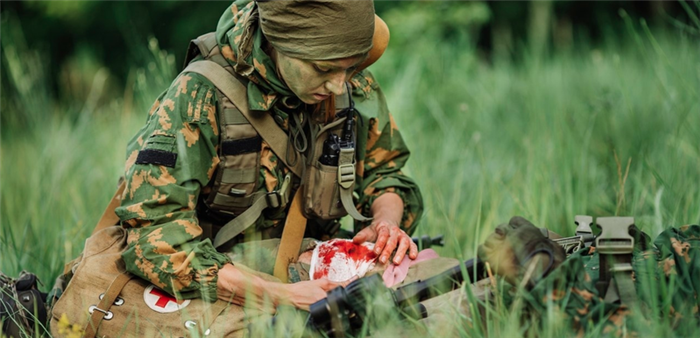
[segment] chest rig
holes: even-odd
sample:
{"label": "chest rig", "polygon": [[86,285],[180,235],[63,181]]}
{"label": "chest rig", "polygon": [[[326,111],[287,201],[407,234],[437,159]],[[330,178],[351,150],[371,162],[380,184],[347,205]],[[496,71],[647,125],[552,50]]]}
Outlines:
{"label": "chest rig", "polygon": [[[203,75],[216,86],[218,98],[218,116],[220,129],[219,164],[210,186],[212,191],[202,200],[208,209],[232,217],[218,232],[214,241],[215,248],[224,245],[255,223],[265,208],[284,209],[289,204],[294,182],[301,180],[303,192],[303,212],[305,217],[326,220],[337,219],[349,214],[358,221],[371,221],[358,212],[353,203],[352,194],[355,182],[355,130],[354,119],[356,114],[348,85],[345,94],[336,98],[337,120],[327,124],[310,123],[311,147],[304,153],[300,153],[290,144],[288,136],[276,122],[268,111],[249,111],[247,103],[246,85],[248,80],[235,73],[232,66],[221,55],[214,33],[208,33],[191,41],[185,61],[186,67],[183,72],[193,72]],[[289,170],[279,190],[268,192],[261,188],[264,180],[260,177],[260,160],[263,141],[267,143],[278,158]],[[296,162],[287,160],[296,157]]]}

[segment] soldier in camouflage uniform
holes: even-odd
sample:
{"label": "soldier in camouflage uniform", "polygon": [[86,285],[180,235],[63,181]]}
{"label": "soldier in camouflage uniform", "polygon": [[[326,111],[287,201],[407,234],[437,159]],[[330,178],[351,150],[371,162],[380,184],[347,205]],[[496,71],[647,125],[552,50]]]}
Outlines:
{"label": "soldier in camouflage uniform", "polygon": [[[553,265],[543,278],[534,277],[523,293],[500,292],[506,306],[522,306],[525,323],[540,323],[541,327],[558,327],[568,333],[571,327],[578,336],[595,332],[611,336],[625,336],[629,334],[644,332],[646,320],[663,320],[668,322],[680,336],[688,335],[700,329],[699,299],[700,285],[700,225],[686,225],[681,227],[666,229],[652,242],[649,236],[633,226],[630,232],[635,241],[631,262],[632,269],[629,273],[633,285],[626,286],[618,280],[611,280],[619,288],[629,288],[630,300],[621,299],[613,303],[597,290],[596,284],[601,278],[601,256],[594,246],[582,249],[564,258],[563,252],[555,253]],[[540,230],[523,218],[513,217],[509,223],[499,226],[480,248],[479,257],[490,262],[496,274],[500,275],[515,288],[523,282],[525,265],[523,259],[538,250],[531,244],[548,242],[547,246],[556,250],[558,245],[545,239]],[[564,320],[565,326],[547,321],[547,313],[554,308],[557,315],[554,320]],[[645,318],[641,323],[635,320]]]}
{"label": "soldier in camouflage uniform", "polygon": [[[374,9],[371,1],[334,2],[318,1],[253,2],[246,0],[233,3],[220,19],[216,32],[217,43],[226,61],[248,81],[246,96],[250,110],[264,111],[272,115],[279,126],[290,134],[300,132],[292,129],[294,118],[317,119],[314,109],[332,95],[342,95],[346,80],[352,84],[351,92],[359,115],[356,152],[356,207],[365,215],[373,216],[373,222],[356,223],[355,242],[373,241],[383,263],[394,254],[394,262],[400,262],[407,253],[413,259],[418,251],[409,236],[414,230],[422,212],[421,194],[415,182],[400,171],[409,158],[409,152],[388,109],[380,87],[369,71],[356,69],[371,48],[374,29]],[[229,219],[208,211],[202,202],[211,191],[211,183],[220,161],[220,139],[222,129],[216,88],[206,77],[195,73],[181,73],[150,109],[146,125],[128,143],[125,170],[126,188],[116,212],[128,233],[129,248],[123,255],[127,270],[172,294],[178,293],[182,298],[227,299],[235,294],[234,302],[243,303],[243,285],[254,284],[253,296],[266,294],[276,303],[289,303],[304,309],[338,284],[323,280],[286,284],[267,282],[236,268],[235,255],[217,251],[207,233],[203,233],[202,224],[222,225]],[[269,192],[279,190],[289,170],[263,139],[260,151],[260,191]],[[250,229],[238,240],[280,238],[287,208],[265,210]],[[338,225],[311,219],[305,237],[325,239],[338,235]],[[242,252],[241,246],[258,247],[257,241],[235,245],[230,252]],[[294,177],[293,188],[298,188],[299,179]],[[262,255],[274,259],[274,254]]]}

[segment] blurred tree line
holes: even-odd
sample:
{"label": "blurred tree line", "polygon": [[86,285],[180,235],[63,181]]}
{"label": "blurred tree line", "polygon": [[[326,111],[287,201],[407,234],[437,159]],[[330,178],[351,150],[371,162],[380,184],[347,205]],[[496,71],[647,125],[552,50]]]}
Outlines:
{"label": "blurred tree line", "polygon": [[[215,29],[220,15],[231,3],[226,1],[17,1],[2,3],[2,59],[3,111],[9,107],[8,99],[17,85],[8,72],[8,47],[15,55],[18,49],[35,51],[41,61],[42,73],[49,86],[48,91],[64,102],[83,102],[91,95],[98,77],[103,88],[124,88],[133,83],[133,66],[143,66],[154,57],[145,46],[154,43],[175,57],[168,62],[180,67],[189,39]],[[624,39],[624,24],[617,13],[623,8],[631,17],[645,17],[652,26],[669,28],[675,26],[691,29],[686,24],[696,18],[686,9],[689,5],[697,13],[700,6],[698,0],[676,1],[467,1],[375,1],[376,11],[397,34],[392,35],[391,45],[395,55],[410,51],[418,41],[429,41],[435,44],[461,44],[484,62],[503,60],[516,62],[527,56],[544,57],[551,53],[615,42]]]}

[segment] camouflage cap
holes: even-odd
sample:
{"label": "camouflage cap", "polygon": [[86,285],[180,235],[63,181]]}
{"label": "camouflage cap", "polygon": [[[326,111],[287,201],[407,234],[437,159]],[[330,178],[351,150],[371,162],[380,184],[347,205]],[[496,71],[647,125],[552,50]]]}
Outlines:
{"label": "camouflage cap", "polygon": [[288,56],[301,59],[314,60],[326,60],[343,58],[366,53],[371,50],[375,22],[373,1],[369,0],[340,1],[318,0],[258,1],[261,28],[265,36],[275,49]]}

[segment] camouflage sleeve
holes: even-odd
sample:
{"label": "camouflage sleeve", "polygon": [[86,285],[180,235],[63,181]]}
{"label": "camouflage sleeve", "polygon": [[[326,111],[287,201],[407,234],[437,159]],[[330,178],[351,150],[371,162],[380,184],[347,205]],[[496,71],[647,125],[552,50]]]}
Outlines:
{"label": "camouflage sleeve", "polygon": [[[626,320],[630,312],[628,308],[617,303],[608,303],[597,293],[595,283],[598,279],[598,256],[595,252],[595,248],[580,250],[570,256],[555,270],[537,284],[533,289],[518,294],[515,298],[506,292],[501,293],[507,306],[515,306],[517,297],[522,297],[526,305],[522,312],[523,320],[534,318],[540,319],[540,328],[561,326],[563,322],[570,326],[580,336],[595,329],[601,330],[604,336],[617,337],[624,333]],[[552,316],[547,314],[552,308],[556,309],[558,316]]]}
{"label": "camouflage sleeve", "polygon": [[659,310],[660,314],[677,323],[682,321],[684,325],[690,323],[700,324],[700,225],[685,225],[680,227],[668,228],[658,235],[654,241],[654,250],[648,250],[641,255],[636,255],[633,264],[635,272],[635,286],[640,296],[650,308]]}
{"label": "camouflage sleeve", "polygon": [[126,269],[172,294],[177,292],[184,298],[216,299],[216,286],[218,269],[230,260],[223,254],[217,252],[209,239],[199,240],[202,232],[195,214],[195,209],[200,189],[208,183],[218,163],[217,150],[219,133],[216,118],[216,91],[209,81],[197,74],[181,74],[166,92],[159,97],[151,108],[146,124],[128,144],[125,171],[127,187],[122,198],[121,206],[115,210],[128,232],[128,249],[123,253]]}
{"label": "camouflage sleeve", "polygon": [[[600,256],[595,247],[578,251],[568,257],[566,261],[532,289],[522,295],[527,305],[527,316],[534,315],[543,319],[541,323],[542,327],[558,325],[547,321],[551,318],[559,321],[564,318],[582,336],[586,333],[596,330],[606,336],[638,336],[644,326],[640,326],[631,318],[634,313],[661,321],[667,320],[674,323],[674,332],[682,332],[686,329],[696,330],[700,304],[698,293],[700,289],[700,238],[700,225],[687,225],[677,228],[670,228],[662,232],[654,241],[652,246],[649,238],[645,235],[636,239],[632,260],[633,272],[630,277],[634,282],[634,290],[640,302],[633,306],[623,303],[605,301],[605,295],[597,292],[596,283],[600,278]],[[552,308],[558,309],[559,316],[551,317],[546,313]],[[513,299],[505,299],[505,305],[513,304]],[[615,283],[613,275],[611,283]]]}
{"label": "camouflage sleeve", "polygon": [[[369,215],[371,205],[376,198],[387,192],[397,193],[402,199],[404,203],[404,211],[400,227],[410,235],[414,232],[423,210],[422,196],[416,182],[405,175],[401,170],[408,160],[410,153],[387,106],[385,98],[378,84],[370,72],[366,70],[357,74],[351,81],[353,88],[353,96],[357,109],[362,117],[362,121],[358,127],[358,158],[362,158],[357,166],[358,175],[361,179],[355,191],[360,195],[359,204],[363,214]],[[355,224],[356,231],[367,224]]]}

